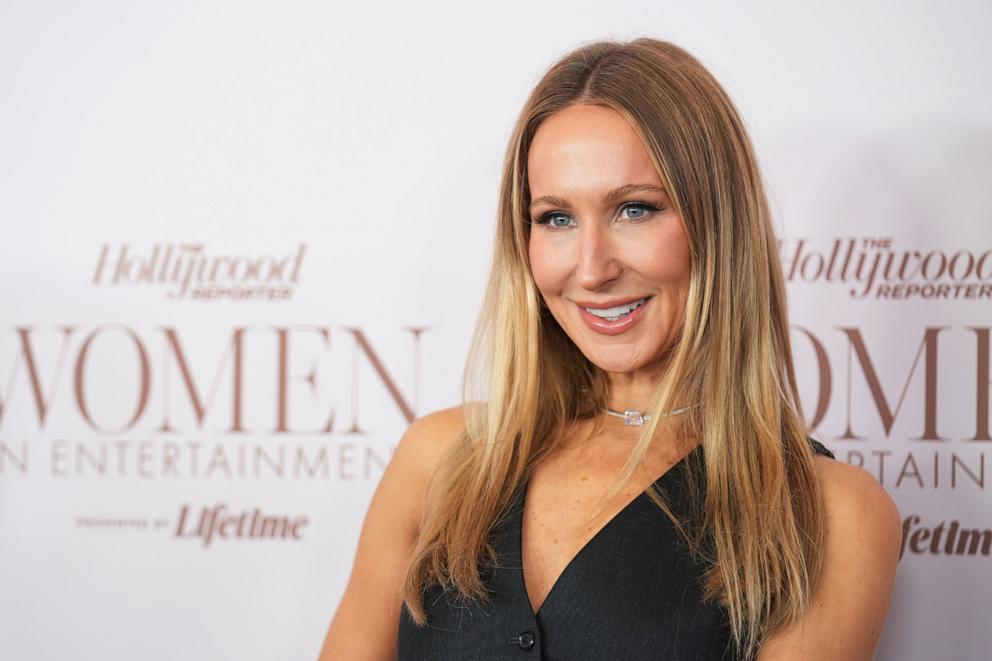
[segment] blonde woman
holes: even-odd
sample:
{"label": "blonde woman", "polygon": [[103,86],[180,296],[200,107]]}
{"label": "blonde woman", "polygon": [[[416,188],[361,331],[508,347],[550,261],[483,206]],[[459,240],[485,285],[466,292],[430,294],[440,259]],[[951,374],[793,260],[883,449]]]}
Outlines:
{"label": "blonde woman", "polygon": [[892,500],[866,471],[834,460],[831,451],[809,438],[799,402],[790,349],[785,289],[771,220],[754,153],[737,111],[720,85],[695,58],[670,43],[644,38],[625,43],[601,42],[581,47],[554,64],[534,89],[516,125],[506,156],[490,280],[464,383],[464,405],[418,418],[404,435],[369,507],[349,584],[326,637],[321,659],[494,659],[625,660],[654,659],[871,660],[888,608],[900,548],[901,518]]}

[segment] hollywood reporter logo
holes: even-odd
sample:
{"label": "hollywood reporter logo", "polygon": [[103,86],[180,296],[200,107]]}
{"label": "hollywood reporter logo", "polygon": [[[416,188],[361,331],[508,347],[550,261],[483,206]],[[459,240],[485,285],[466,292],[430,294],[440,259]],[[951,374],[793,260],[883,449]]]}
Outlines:
{"label": "hollywood reporter logo", "polygon": [[146,251],[133,250],[128,243],[114,247],[107,243],[101,247],[91,283],[97,286],[136,286],[164,288],[167,298],[209,300],[223,299],[242,300],[285,300],[290,299],[298,282],[307,245],[301,243],[293,250],[280,254],[244,254],[211,252],[201,243],[155,243]]}
{"label": "hollywood reporter logo", "polygon": [[827,246],[804,239],[779,241],[779,249],[786,280],[791,283],[829,283],[846,287],[851,298],[858,299],[992,300],[992,249],[971,247],[956,250],[932,249],[908,249],[897,246],[891,237],[834,238]]}

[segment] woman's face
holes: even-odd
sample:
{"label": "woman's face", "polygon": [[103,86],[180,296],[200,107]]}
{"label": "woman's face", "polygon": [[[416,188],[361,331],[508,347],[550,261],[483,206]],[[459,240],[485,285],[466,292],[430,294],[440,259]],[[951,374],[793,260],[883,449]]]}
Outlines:
{"label": "woman's face", "polygon": [[662,370],[666,351],[675,343],[681,324],[690,278],[690,253],[682,221],[672,208],[671,202],[643,144],[631,124],[615,110],[597,105],[573,105],[551,115],[538,126],[528,157],[528,178],[531,197],[529,253],[533,278],[555,320],[589,360],[608,373],[649,372]]}

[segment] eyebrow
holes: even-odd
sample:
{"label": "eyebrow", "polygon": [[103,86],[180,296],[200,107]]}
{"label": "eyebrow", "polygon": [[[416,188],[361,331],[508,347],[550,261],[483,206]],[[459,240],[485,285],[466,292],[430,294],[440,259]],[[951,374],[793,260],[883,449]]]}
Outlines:
{"label": "eyebrow", "polygon": [[[666,189],[652,184],[628,184],[610,191],[604,198],[606,202],[612,202],[630,193],[645,191],[649,192],[666,193]],[[559,197],[551,195],[546,195],[535,199],[531,202],[530,207],[532,209],[540,203],[547,203],[556,206],[563,207],[567,207],[568,203],[563,199]]]}

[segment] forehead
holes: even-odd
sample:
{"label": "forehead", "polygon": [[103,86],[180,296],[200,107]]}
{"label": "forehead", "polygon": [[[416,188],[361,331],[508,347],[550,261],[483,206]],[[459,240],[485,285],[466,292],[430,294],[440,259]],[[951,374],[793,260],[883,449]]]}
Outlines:
{"label": "forehead", "polygon": [[609,107],[583,104],[570,106],[551,115],[539,125],[528,153],[528,183],[532,195],[592,192],[597,189],[608,190],[630,183],[649,183],[662,185],[648,153],[635,129],[623,115]]}

